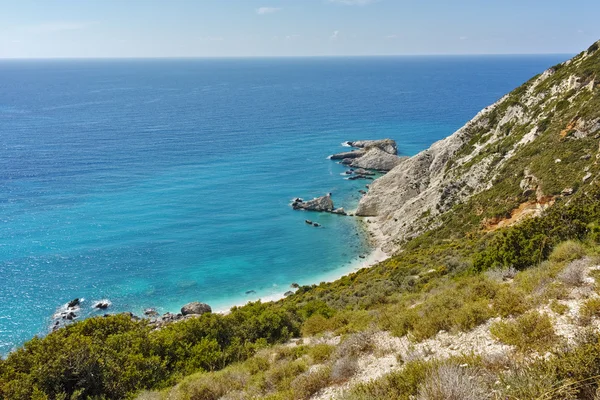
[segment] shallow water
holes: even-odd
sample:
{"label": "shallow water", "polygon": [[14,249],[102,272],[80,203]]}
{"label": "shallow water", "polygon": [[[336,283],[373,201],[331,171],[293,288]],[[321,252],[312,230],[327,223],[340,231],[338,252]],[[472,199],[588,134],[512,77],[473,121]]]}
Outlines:
{"label": "shallow water", "polygon": [[[218,309],[287,291],[291,282],[308,285],[346,271],[356,258],[370,249],[354,220],[334,215],[293,212],[288,204],[293,197],[311,198],[331,191],[337,207],[354,208],[366,181],[345,181],[342,167],[325,157],[344,149],[340,144],[346,140],[390,137],[398,141],[401,154],[412,155],[455,131],[481,109],[533,75],[568,56],[504,57],[429,57],[189,60],[0,61],[0,353],[4,353],[36,334],[46,334],[51,315],[70,298],[83,297],[82,315],[93,315],[92,301],[110,298],[113,312],[128,310],[139,313],[146,307],[155,307],[159,312],[176,311],[186,302],[200,300]],[[304,224],[306,217],[321,224],[321,229]]]}

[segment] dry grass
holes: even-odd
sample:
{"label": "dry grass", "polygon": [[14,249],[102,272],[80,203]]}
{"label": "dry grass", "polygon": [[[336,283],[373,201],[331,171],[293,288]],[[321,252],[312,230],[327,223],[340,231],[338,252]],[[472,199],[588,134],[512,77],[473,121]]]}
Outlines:
{"label": "dry grass", "polygon": [[483,383],[481,378],[471,369],[452,364],[448,364],[440,366],[430,373],[420,387],[417,398],[419,400],[480,400],[491,399],[489,391]]}
{"label": "dry grass", "polygon": [[511,280],[514,278],[518,271],[514,267],[510,266],[511,267],[491,269],[485,273],[486,277],[492,281],[503,282]]}
{"label": "dry grass", "polygon": [[355,375],[358,369],[358,362],[356,357],[346,356],[335,361],[331,368],[331,372],[330,379],[335,383],[340,383],[345,382],[351,378]]}
{"label": "dry grass", "polygon": [[587,258],[583,258],[570,262],[558,275],[558,279],[565,284],[571,286],[580,286],[584,284],[587,270],[589,266],[589,261]]}

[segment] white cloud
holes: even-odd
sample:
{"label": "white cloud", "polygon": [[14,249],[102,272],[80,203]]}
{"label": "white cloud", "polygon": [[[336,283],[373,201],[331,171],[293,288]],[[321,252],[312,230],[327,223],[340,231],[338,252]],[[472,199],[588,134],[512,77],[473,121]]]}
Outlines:
{"label": "white cloud", "polygon": [[370,4],[375,2],[379,0],[327,0],[331,3],[334,3],[346,5],[355,5],[362,6]]}
{"label": "white cloud", "polygon": [[300,35],[296,34],[292,34],[294,35],[289,35],[285,36],[285,39],[290,40],[300,38]]}
{"label": "white cloud", "polygon": [[339,37],[339,33],[341,33],[337,30],[335,31],[334,31],[332,35],[328,38],[331,40],[335,40]]}
{"label": "white cloud", "polygon": [[466,36],[463,36],[459,37],[459,40],[464,41],[464,40],[468,40],[468,37]]}
{"label": "white cloud", "polygon": [[275,13],[282,10],[282,8],[274,7],[261,7],[256,9],[256,13],[260,15],[270,14]]}
{"label": "white cloud", "polygon": [[395,34],[391,34],[393,35],[388,35],[384,37],[387,39],[397,39],[399,36]]}

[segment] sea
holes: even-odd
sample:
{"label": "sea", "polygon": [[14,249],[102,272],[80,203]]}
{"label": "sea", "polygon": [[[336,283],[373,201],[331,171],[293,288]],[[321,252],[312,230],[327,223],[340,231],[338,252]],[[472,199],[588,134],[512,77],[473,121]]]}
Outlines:
{"label": "sea", "polygon": [[[397,141],[400,155],[413,155],[457,130],[480,110],[533,76],[570,55],[543,55],[535,56],[377,57],[214,59],[45,60],[0,60],[0,353],[5,355],[35,335],[47,335],[53,314],[73,298],[83,299],[79,318],[128,311],[141,315],[147,307],[162,312],[176,312],[190,301],[206,302],[217,312],[251,301],[278,298],[294,283],[305,285],[331,280],[353,271],[373,248],[355,218],[291,210],[290,203],[295,196],[307,199],[331,193],[336,206],[352,211],[369,181],[347,179],[344,167],[328,159],[328,155],[346,150],[342,145],[347,140],[391,138]],[[94,310],[93,303],[105,299],[112,303],[108,310]],[[305,223],[306,218],[321,224],[318,228]]]}

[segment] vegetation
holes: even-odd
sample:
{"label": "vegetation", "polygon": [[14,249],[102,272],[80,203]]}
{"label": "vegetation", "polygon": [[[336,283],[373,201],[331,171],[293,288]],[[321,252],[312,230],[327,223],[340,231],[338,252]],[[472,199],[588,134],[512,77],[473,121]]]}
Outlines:
{"label": "vegetation", "polygon": [[[214,399],[225,398],[307,399],[325,386],[346,382],[355,375],[359,357],[375,351],[371,331],[383,329],[418,342],[442,332],[468,331],[484,323],[491,323],[491,333],[501,342],[515,347],[522,357],[517,363],[509,359],[468,356],[441,361],[405,360],[401,369],[371,382],[357,385],[344,395],[346,400],[373,399],[589,399],[595,398],[600,382],[600,338],[592,333],[579,337],[575,343],[564,347],[553,328],[552,319],[558,315],[566,318],[569,310],[564,301],[570,290],[584,284],[590,261],[597,256],[600,242],[600,185],[593,178],[583,181],[586,172],[596,176],[600,171],[593,155],[597,154],[597,140],[592,136],[573,138],[574,120],[600,120],[600,90],[594,88],[576,93],[566,92],[536,111],[539,136],[503,164],[491,187],[439,216],[429,231],[402,244],[402,251],[374,267],[356,272],[334,282],[301,287],[292,295],[276,303],[253,303],[233,309],[229,315],[208,314],[154,330],[144,321],[135,321],[125,314],[88,319],[29,342],[0,362],[0,399],[72,400],[85,399]],[[553,205],[539,217],[496,230],[487,229],[486,221],[508,217],[521,204],[538,201],[519,186],[526,169],[535,175],[544,194],[552,199]],[[547,96],[551,86],[576,73],[585,84],[600,76],[600,53],[594,45],[574,63],[555,67],[553,76],[536,87],[533,95]],[[492,156],[497,163],[534,125],[507,124],[501,127],[499,140],[489,145],[484,156]],[[530,91],[531,80],[513,93],[487,117],[496,124],[509,107],[528,108],[521,97]],[[578,323],[585,326],[600,315],[600,301],[593,296],[582,305]],[[487,145],[486,130],[478,130],[457,157],[467,156],[475,146]],[[332,334],[343,337],[338,346],[327,340]],[[572,194],[560,195],[564,188],[574,189]],[[298,345],[282,345],[293,337]],[[302,337],[312,337],[303,345]]]}

